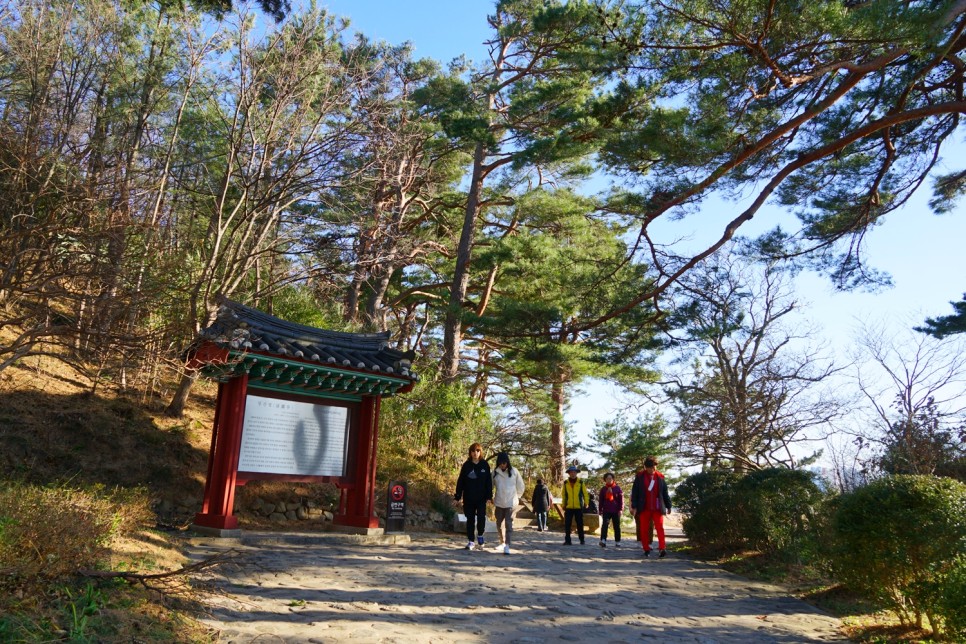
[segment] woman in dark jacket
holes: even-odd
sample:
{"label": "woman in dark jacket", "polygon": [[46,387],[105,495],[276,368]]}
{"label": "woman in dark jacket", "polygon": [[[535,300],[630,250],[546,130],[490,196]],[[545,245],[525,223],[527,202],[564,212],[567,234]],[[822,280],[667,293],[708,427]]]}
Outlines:
{"label": "woman in dark jacket", "polygon": [[538,524],[538,531],[542,532],[547,530],[548,511],[552,504],[552,497],[548,488],[544,484],[543,479],[538,479],[531,499],[533,511],[536,516]]}
{"label": "woman in dark jacket", "polygon": [[[479,443],[475,443],[470,446],[467,459],[462,466],[458,479],[454,497],[456,501],[462,500],[464,512],[466,519],[467,544],[465,549],[483,549],[487,502],[492,500],[493,490],[493,483],[490,469],[486,460],[482,458],[482,447]],[[478,535],[474,544],[474,527]],[[474,526],[474,516],[477,522]]]}

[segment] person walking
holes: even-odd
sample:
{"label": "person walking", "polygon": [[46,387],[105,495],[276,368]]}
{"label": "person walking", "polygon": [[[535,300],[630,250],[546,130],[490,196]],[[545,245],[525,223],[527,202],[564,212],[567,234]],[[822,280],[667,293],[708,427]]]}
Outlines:
{"label": "person walking", "polygon": [[532,494],[531,500],[533,511],[536,517],[538,525],[538,531],[541,532],[548,530],[548,511],[552,507],[553,501],[549,488],[544,484],[543,480],[538,478],[537,482]]}
{"label": "person walking", "polygon": [[525,489],[524,482],[519,472],[510,465],[508,453],[501,452],[497,455],[496,468],[493,473],[494,495],[494,503],[497,528],[504,554],[508,556],[511,552],[510,547],[513,529],[513,515],[516,510],[519,500]]}
{"label": "person walking", "polygon": [[[652,543],[654,539],[654,528],[653,521],[649,519],[647,522],[647,543]],[[635,540],[644,543],[641,532],[641,527],[639,522],[635,520],[634,524],[635,526]],[[635,477],[642,474],[644,471],[642,464],[641,469],[635,472]]]}
{"label": "person walking", "polygon": [[589,495],[583,480],[578,478],[579,469],[575,466],[571,466],[567,469],[568,479],[563,482],[562,500],[565,512],[565,540],[564,545],[572,545],[572,524],[576,520],[576,527],[580,545],[585,543],[583,512],[589,501]]}
{"label": "person walking", "polygon": [[[482,446],[478,443],[473,443],[468,449],[468,457],[461,468],[457,483],[454,497],[457,502],[462,500],[464,514],[466,518],[467,550],[475,548],[483,550],[487,502],[492,500],[493,484],[490,469],[486,460],[482,458]],[[474,534],[478,535],[474,544]]]}
{"label": "person walking", "polygon": [[644,470],[636,476],[632,489],[631,500],[631,511],[634,516],[638,526],[638,535],[643,547],[645,557],[649,557],[651,550],[651,541],[644,543],[644,537],[647,532],[648,521],[653,521],[658,540],[659,556],[662,558],[666,556],[666,544],[663,520],[665,514],[671,514],[671,502],[664,476],[657,469],[657,458],[650,456],[645,459]]}
{"label": "person walking", "polygon": [[598,511],[602,518],[600,546],[606,548],[609,523],[613,522],[613,527],[615,547],[619,548],[621,541],[621,516],[624,510],[624,502],[622,488],[615,482],[615,475],[611,472],[607,472],[604,476],[604,485],[600,490],[598,496]]}

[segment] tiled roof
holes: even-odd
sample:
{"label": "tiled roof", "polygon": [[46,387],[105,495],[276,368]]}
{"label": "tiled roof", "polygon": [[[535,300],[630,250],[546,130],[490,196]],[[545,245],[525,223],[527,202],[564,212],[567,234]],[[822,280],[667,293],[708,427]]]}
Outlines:
{"label": "tiled roof", "polygon": [[251,351],[343,368],[400,376],[414,381],[419,378],[409,370],[415,356],[414,352],[402,352],[388,347],[390,332],[357,334],[324,330],[288,322],[226,298],[220,298],[217,319],[200,334],[202,341],[208,341],[227,349],[238,351]]}

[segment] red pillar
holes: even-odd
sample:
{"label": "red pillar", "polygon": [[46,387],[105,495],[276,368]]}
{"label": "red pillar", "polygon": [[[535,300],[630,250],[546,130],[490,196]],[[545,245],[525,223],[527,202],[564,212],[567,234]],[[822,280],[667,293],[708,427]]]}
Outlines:
{"label": "red pillar", "polygon": [[248,381],[248,374],[243,374],[220,385],[206,481],[202,511],[195,516],[194,523],[199,526],[218,529],[237,529],[237,518],[232,515],[242,430],[243,424]]}
{"label": "red pillar", "polygon": [[344,500],[334,521],[338,525],[368,529],[378,528],[379,524],[375,511],[376,450],[378,434],[378,426],[381,398],[377,396],[363,398],[360,405],[355,445],[355,457],[352,466],[353,471],[347,473],[348,485],[343,489]]}

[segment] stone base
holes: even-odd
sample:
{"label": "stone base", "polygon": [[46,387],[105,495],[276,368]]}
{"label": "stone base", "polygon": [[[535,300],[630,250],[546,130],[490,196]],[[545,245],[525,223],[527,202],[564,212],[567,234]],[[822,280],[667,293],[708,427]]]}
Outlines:
{"label": "stone base", "polygon": [[[218,545],[273,546],[281,544],[290,545],[319,545],[337,543],[344,543],[358,545],[375,545],[384,546],[389,545],[402,546],[410,544],[412,540],[409,534],[383,535],[385,534],[371,535],[342,533],[333,531],[317,532],[268,532],[246,531],[239,536],[218,541]],[[207,542],[203,537],[195,537],[189,541],[198,544]]]}
{"label": "stone base", "polygon": [[193,523],[189,527],[190,530],[206,536],[211,536],[221,538],[232,538],[237,539],[242,536],[242,529],[227,529],[204,526]]}
{"label": "stone base", "polygon": [[338,524],[333,524],[329,530],[334,533],[370,536],[380,536],[385,534],[384,528],[378,527],[361,527]]}

